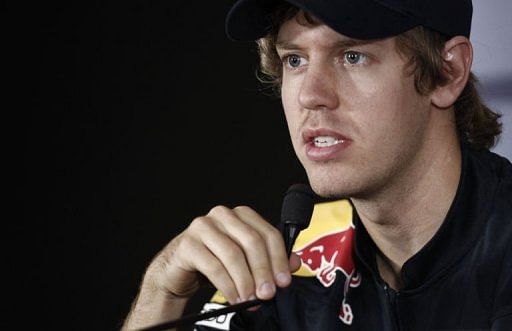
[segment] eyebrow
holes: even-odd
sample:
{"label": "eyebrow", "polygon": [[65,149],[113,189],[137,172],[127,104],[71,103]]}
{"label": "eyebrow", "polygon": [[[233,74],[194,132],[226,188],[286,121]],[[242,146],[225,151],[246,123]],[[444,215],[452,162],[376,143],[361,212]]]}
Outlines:
{"label": "eyebrow", "polygon": [[[344,49],[356,46],[366,45],[371,43],[375,40],[348,39],[337,41],[329,45],[332,48],[339,48]],[[275,44],[275,48],[286,50],[291,50],[302,49],[304,48],[295,43],[284,40],[278,40]]]}

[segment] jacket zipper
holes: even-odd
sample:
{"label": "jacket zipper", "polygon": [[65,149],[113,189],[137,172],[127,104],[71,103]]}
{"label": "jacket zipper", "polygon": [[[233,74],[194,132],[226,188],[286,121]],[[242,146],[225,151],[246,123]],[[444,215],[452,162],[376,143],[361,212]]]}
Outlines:
{"label": "jacket zipper", "polygon": [[399,297],[400,293],[388,287],[389,286],[385,283],[384,282],[383,288],[386,295],[387,300],[388,304],[388,310],[390,319],[393,326],[395,330],[400,331],[400,325],[398,319],[398,313],[397,298]]}

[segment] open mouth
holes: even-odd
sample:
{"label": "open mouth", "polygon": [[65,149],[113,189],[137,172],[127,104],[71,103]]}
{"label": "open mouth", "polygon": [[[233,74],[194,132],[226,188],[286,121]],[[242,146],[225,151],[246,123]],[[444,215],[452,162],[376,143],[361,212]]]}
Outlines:
{"label": "open mouth", "polygon": [[326,161],[338,158],[342,155],[343,151],[346,150],[352,141],[337,131],[325,128],[320,128],[316,129],[307,129],[303,131],[303,140],[305,147],[305,154],[310,160],[317,161]]}
{"label": "open mouth", "polygon": [[316,136],[318,137],[313,137],[312,141],[315,147],[322,148],[329,147],[342,143],[344,143],[344,139],[340,139],[335,137],[329,136]]}

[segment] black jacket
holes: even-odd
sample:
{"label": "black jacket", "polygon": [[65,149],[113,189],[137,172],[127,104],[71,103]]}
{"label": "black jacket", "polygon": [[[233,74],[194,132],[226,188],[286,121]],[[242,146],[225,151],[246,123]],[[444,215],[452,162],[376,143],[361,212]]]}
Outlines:
{"label": "black jacket", "polygon": [[[433,238],[415,255],[405,263],[402,270],[403,288],[397,292],[387,287],[377,271],[375,246],[356,214],[354,215],[355,237],[353,252],[356,273],[350,274],[337,270],[335,283],[327,288],[315,278],[294,277],[291,287],[279,291],[274,302],[264,305],[255,313],[243,312],[230,317],[230,330],[316,330],[320,331],[343,330],[512,330],[512,164],[506,159],[486,150],[475,151],[463,143],[462,148],[462,173],[456,196],[444,222]],[[197,330],[217,330],[215,322],[208,325],[196,325]]]}

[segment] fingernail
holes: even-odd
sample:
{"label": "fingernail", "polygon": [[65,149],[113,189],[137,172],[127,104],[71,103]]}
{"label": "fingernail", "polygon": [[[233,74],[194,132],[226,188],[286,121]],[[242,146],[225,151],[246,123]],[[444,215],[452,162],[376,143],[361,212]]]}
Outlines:
{"label": "fingernail", "polygon": [[273,296],[275,291],[275,285],[268,282],[264,282],[264,283],[260,285],[259,289],[260,297],[268,298]]}
{"label": "fingernail", "polygon": [[279,284],[282,285],[287,285],[290,281],[290,275],[287,273],[281,272],[276,275],[276,279]]}

